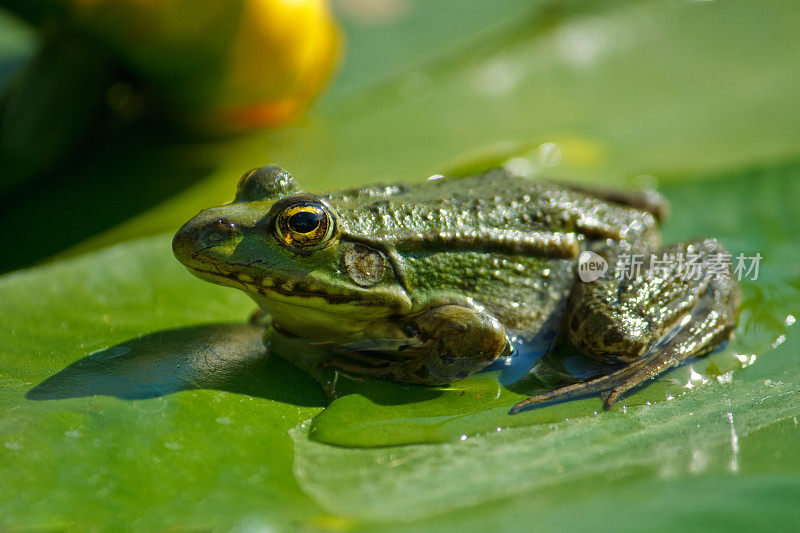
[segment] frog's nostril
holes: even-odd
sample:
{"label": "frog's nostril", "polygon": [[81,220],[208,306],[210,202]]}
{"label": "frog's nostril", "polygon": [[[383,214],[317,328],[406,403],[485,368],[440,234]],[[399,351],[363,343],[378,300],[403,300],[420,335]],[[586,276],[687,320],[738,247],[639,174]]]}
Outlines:
{"label": "frog's nostril", "polygon": [[218,218],[213,225],[215,232],[225,235],[230,235],[236,231],[236,224],[225,218]]}

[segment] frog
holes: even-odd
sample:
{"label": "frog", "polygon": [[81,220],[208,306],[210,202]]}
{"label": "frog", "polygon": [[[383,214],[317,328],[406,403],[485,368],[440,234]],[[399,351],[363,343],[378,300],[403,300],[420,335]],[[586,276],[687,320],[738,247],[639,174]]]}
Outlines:
{"label": "frog", "polygon": [[[679,260],[665,266],[662,257],[721,257],[728,253],[715,238],[699,238],[662,246],[659,229],[669,209],[665,198],[653,190],[621,191],[534,179],[497,167],[470,176],[433,176],[417,183],[381,183],[327,192],[307,192],[288,172],[273,164],[248,171],[239,179],[233,202],[201,211],[179,229],[172,240],[174,255],[191,273],[203,280],[238,289],[250,296],[267,319],[264,341],[270,350],[318,378],[332,371],[354,378],[369,377],[429,387],[444,387],[490,367],[493,362],[513,356],[517,343],[549,339],[548,347],[563,341],[607,370],[589,378],[563,382],[510,408],[511,414],[554,402],[588,396],[599,396],[607,410],[623,395],[688,359],[708,354],[730,338],[737,321],[738,287],[730,266],[696,265],[693,276],[685,276]],[[585,282],[581,275],[581,258],[588,255],[608,265],[605,274]],[[624,258],[639,257],[639,269],[627,276],[616,275]]]}

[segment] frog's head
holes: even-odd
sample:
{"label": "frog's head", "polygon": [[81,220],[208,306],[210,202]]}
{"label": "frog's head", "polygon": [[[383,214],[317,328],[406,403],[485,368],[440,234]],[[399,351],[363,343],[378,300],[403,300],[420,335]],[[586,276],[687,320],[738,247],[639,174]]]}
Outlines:
{"label": "frog's head", "polygon": [[277,166],[268,166],[247,172],[240,181],[232,203],[204,210],[186,223],[173,238],[173,249],[176,257],[194,274],[202,279],[243,290],[274,318],[275,323],[289,333],[313,340],[328,341],[362,337],[368,328],[385,323],[388,317],[407,312],[411,302],[388,251],[364,245],[344,234],[338,228],[339,214],[321,197],[302,192],[293,178]]}

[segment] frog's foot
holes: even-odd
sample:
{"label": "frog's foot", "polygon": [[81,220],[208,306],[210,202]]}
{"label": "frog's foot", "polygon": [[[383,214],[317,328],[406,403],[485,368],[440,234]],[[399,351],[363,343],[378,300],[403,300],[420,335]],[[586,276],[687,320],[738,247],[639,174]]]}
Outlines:
{"label": "frog's foot", "polygon": [[408,320],[402,328],[405,339],[375,339],[338,346],[333,357],[323,364],[345,371],[407,383],[426,385],[442,385],[461,379],[482,369],[510,348],[505,330],[496,319],[472,308],[458,305],[442,305],[433,308]]}
{"label": "frog's foot", "polygon": [[705,241],[681,243],[668,246],[655,253],[652,262],[650,254],[628,255],[626,259],[641,257],[641,271],[632,276],[614,276],[617,260],[622,258],[618,248],[608,248],[603,252],[609,263],[609,275],[593,282],[576,282],[566,319],[566,336],[575,347],[588,356],[605,361],[627,363],[622,368],[603,376],[557,389],[525,400],[512,408],[512,414],[532,404],[561,401],[600,393],[606,410],[625,392],[675,366],[688,357],[705,355],[729,338],[734,327],[738,292],[730,267],[730,257],[716,240],[710,239]]}

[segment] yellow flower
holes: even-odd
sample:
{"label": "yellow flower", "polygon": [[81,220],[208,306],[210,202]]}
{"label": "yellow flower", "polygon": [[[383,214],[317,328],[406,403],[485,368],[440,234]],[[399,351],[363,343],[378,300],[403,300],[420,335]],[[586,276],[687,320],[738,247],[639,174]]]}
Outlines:
{"label": "yellow flower", "polygon": [[216,130],[242,130],[279,124],[300,113],[320,91],[332,73],[339,52],[341,37],[326,0],[65,0],[69,22],[87,31],[99,44],[112,50],[133,73],[155,89],[162,98],[188,122]]}
{"label": "yellow flower", "polygon": [[244,7],[242,21],[233,46],[220,100],[223,104],[222,115],[224,122],[234,127],[248,127],[284,121],[297,113],[319,92],[329,77],[337,56],[339,37],[324,0],[282,1],[247,0]]}

